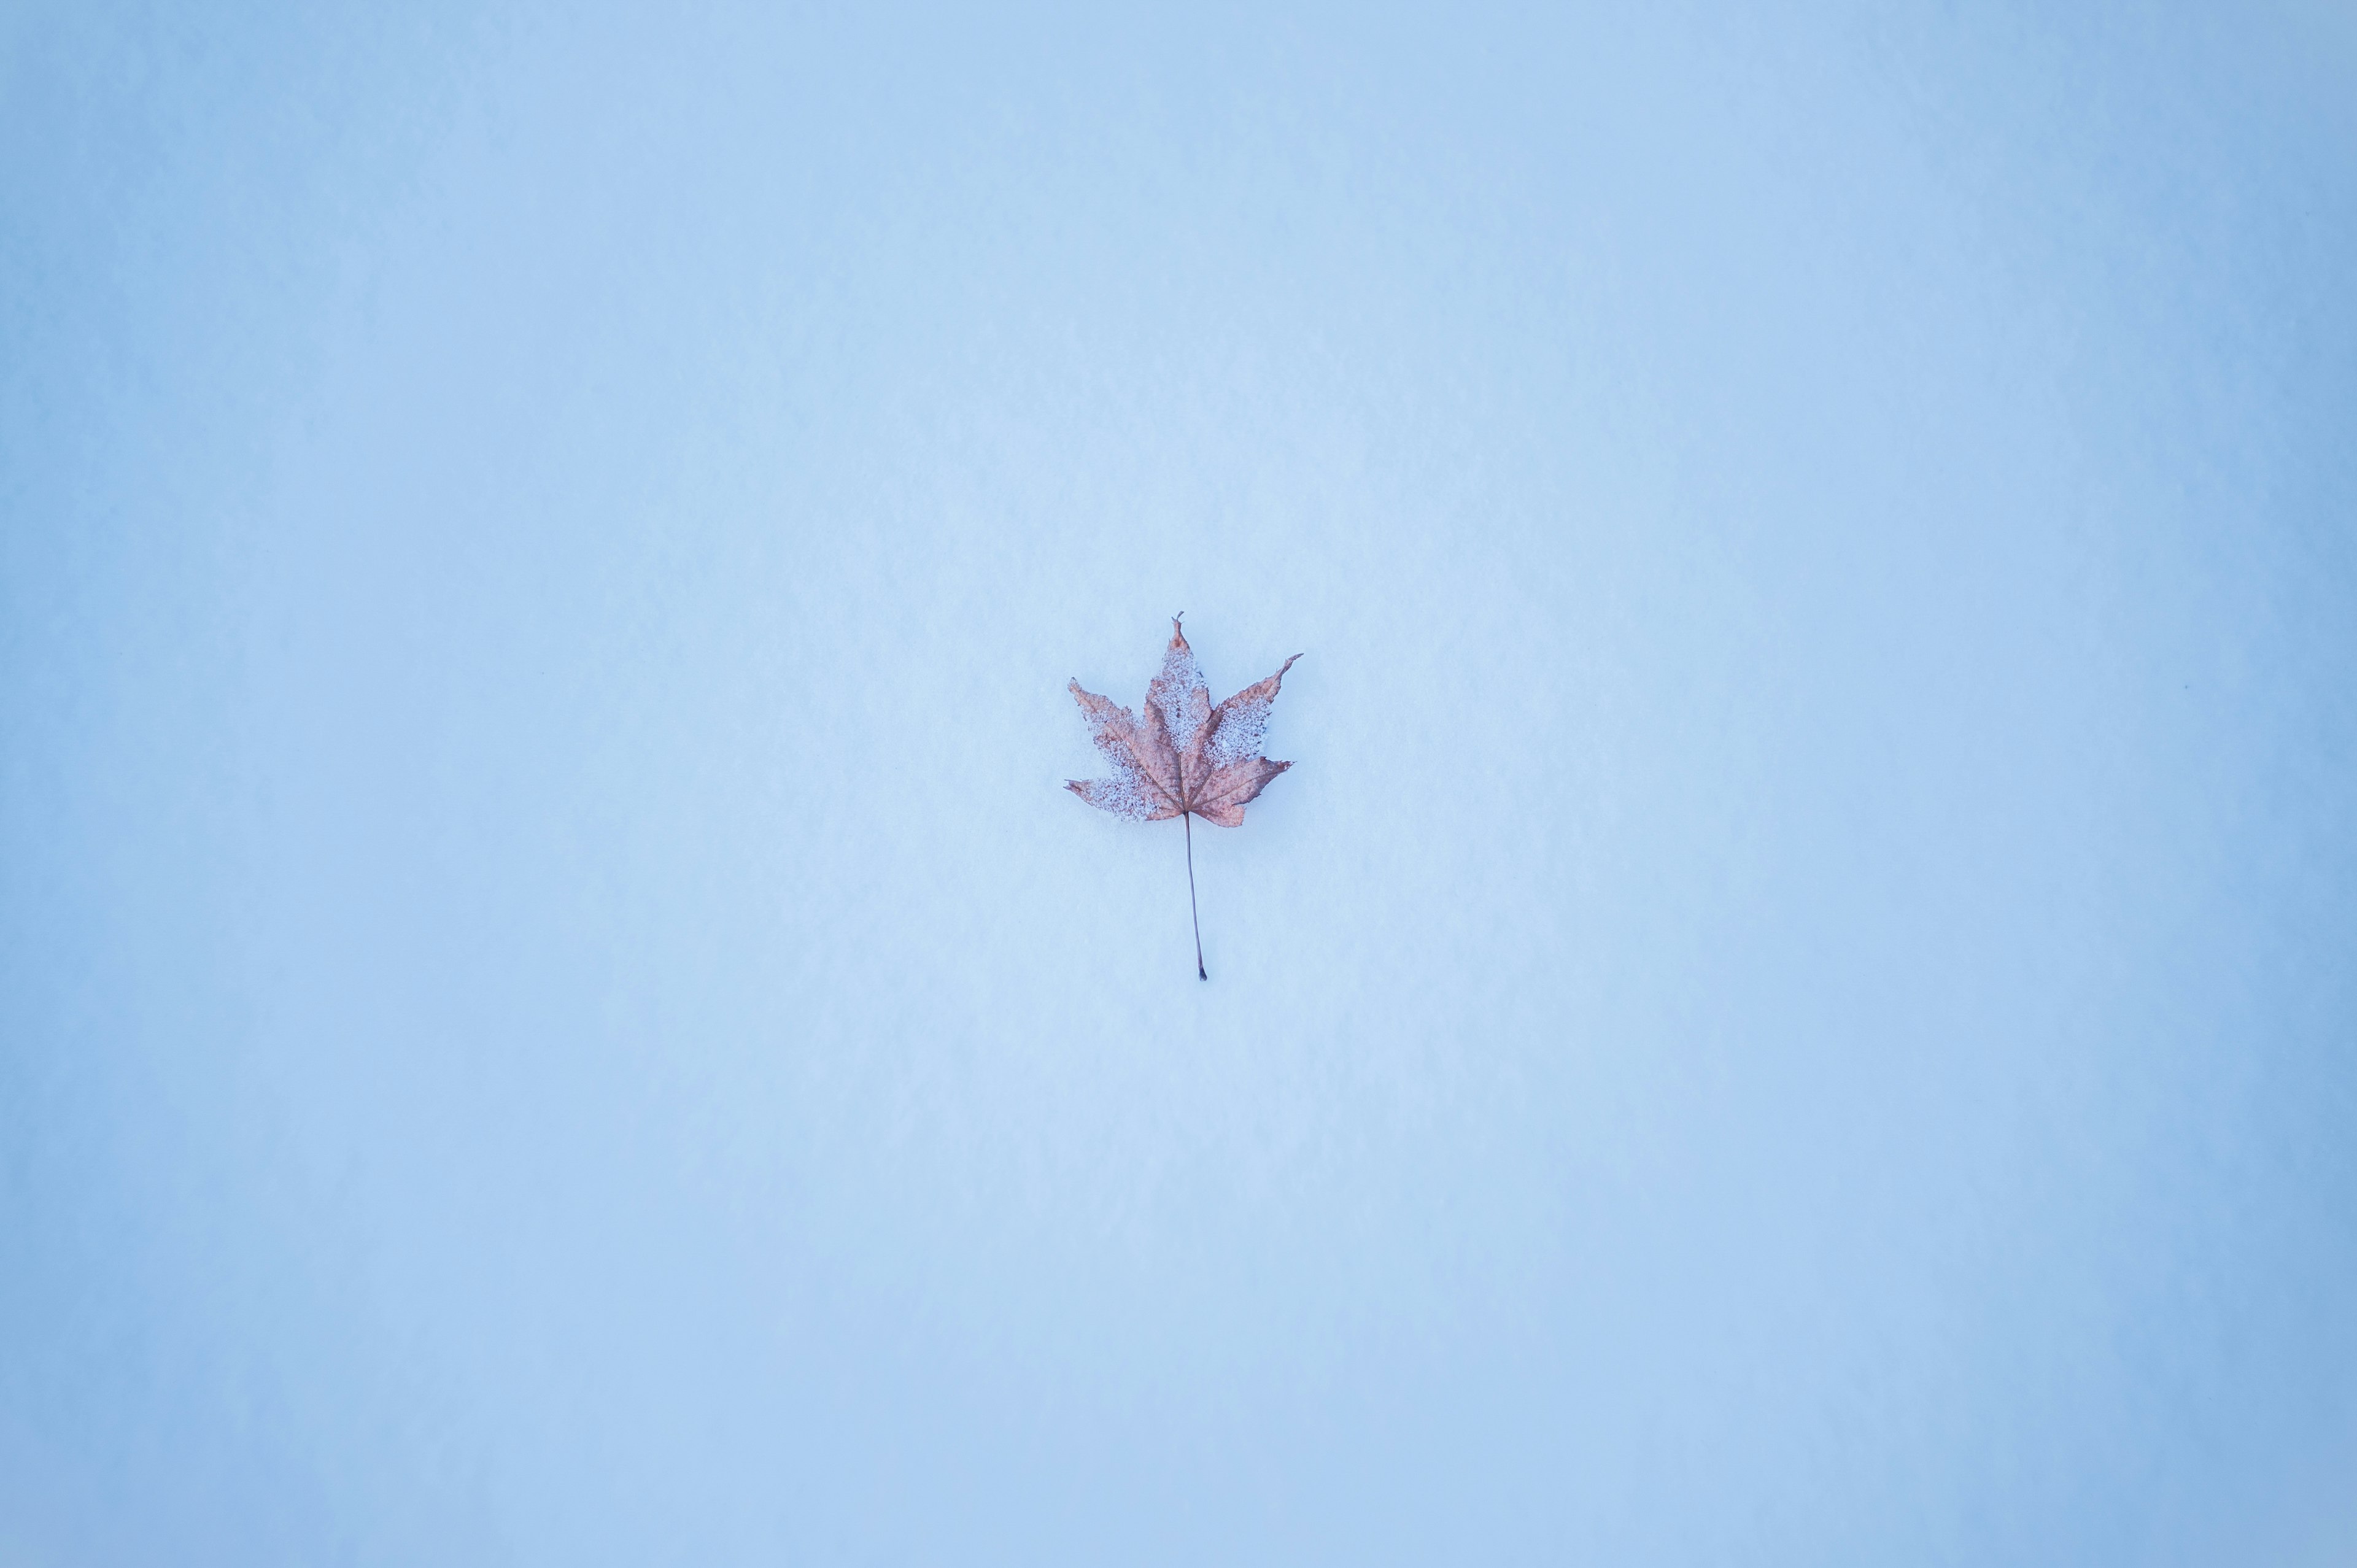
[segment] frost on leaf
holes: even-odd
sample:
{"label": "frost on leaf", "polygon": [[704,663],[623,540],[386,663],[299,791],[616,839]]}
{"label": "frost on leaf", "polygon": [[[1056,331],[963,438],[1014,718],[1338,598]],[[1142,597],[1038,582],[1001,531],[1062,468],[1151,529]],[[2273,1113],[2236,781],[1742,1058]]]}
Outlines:
{"label": "frost on leaf", "polygon": [[[1195,908],[1191,846],[1191,817],[1228,828],[1242,824],[1245,806],[1291,762],[1270,761],[1259,755],[1272,705],[1285,674],[1299,656],[1289,658],[1277,672],[1214,706],[1177,618],[1160,670],[1148,685],[1142,718],[1071,682],[1070,687],[1091,728],[1092,737],[1111,768],[1108,778],[1067,783],[1067,788],[1092,806],[1134,820],[1149,822],[1180,818],[1187,825],[1190,913]],[[1207,979],[1198,919],[1196,933],[1199,978]]]}
{"label": "frost on leaf", "polygon": [[1276,673],[1214,705],[1176,618],[1160,671],[1148,685],[1142,718],[1071,682],[1070,687],[1091,727],[1092,736],[1111,768],[1110,778],[1068,782],[1066,787],[1092,805],[1135,821],[1161,821],[1190,813],[1216,825],[1233,827],[1243,822],[1245,806],[1277,775],[1293,765],[1259,757],[1270,711],[1285,673],[1299,656],[1290,657]]}

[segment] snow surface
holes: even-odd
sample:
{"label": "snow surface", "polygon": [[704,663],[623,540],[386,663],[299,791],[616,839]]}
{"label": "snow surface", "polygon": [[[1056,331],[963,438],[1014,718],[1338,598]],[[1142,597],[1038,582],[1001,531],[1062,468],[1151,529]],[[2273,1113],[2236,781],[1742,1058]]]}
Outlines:
{"label": "snow surface", "polygon": [[[794,14],[771,6],[154,6],[30,0],[0,27],[0,1561],[80,1563],[2312,1563],[2357,1555],[2357,38],[2332,7],[1700,6]],[[1178,610],[1217,695],[1297,653],[1267,742],[1296,763],[1233,831],[1193,834],[1210,984],[1193,970],[1180,824],[1119,822],[1060,787],[1100,771],[1065,679],[1135,705]]]}

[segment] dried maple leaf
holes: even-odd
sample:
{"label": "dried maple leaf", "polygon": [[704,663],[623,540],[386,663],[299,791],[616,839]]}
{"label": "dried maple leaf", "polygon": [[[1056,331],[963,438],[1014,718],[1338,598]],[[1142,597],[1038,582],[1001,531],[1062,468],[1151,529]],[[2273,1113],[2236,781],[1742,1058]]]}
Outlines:
{"label": "dried maple leaf", "polygon": [[[1143,720],[1102,696],[1087,692],[1074,680],[1069,685],[1089,723],[1094,743],[1113,768],[1111,778],[1067,783],[1066,788],[1092,806],[1133,820],[1149,822],[1178,817],[1185,822],[1191,915],[1196,908],[1191,860],[1191,819],[1196,816],[1225,828],[1242,824],[1246,805],[1292,763],[1269,761],[1259,755],[1270,711],[1284,676],[1299,656],[1289,657],[1277,672],[1214,706],[1176,616],[1161,670],[1148,685]],[[1200,979],[1209,979],[1202,961],[1199,915],[1195,920]]]}

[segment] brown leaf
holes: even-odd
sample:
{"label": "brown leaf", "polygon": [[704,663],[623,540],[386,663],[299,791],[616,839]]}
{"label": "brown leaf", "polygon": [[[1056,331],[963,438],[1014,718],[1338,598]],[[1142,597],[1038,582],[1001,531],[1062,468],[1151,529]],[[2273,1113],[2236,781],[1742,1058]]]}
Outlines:
{"label": "brown leaf", "polygon": [[1176,617],[1160,671],[1148,685],[1142,718],[1071,682],[1069,686],[1090,725],[1092,738],[1111,767],[1111,778],[1067,782],[1067,788],[1092,806],[1135,820],[1152,822],[1191,814],[1225,828],[1241,824],[1246,805],[1291,762],[1273,762],[1259,757],[1271,705],[1297,654],[1274,674],[1214,706]]}
{"label": "brown leaf", "polygon": [[[1070,688],[1090,725],[1092,739],[1112,768],[1110,778],[1067,783],[1067,788],[1090,804],[1124,817],[1150,822],[1178,817],[1186,822],[1190,912],[1194,907],[1190,820],[1197,816],[1222,827],[1240,826],[1247,804],[1292,763],[1269,761],[1259,755],[1271,705],[1297,654],[1275,673],[1214,707],[1176,617],[1161,669],[1148,686],[1143,719],[1071,682]],[[1198,978],[1207,979],[1197,920]]]}

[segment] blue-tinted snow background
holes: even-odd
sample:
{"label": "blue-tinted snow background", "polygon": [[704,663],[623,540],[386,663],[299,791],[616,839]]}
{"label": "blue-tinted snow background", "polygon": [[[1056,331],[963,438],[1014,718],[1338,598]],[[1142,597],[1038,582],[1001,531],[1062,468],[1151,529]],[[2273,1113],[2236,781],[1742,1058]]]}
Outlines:
{"label": "blue-tinted snow background", "polygon": [[[931,14],[722,7],[110,6],[36,0],[0,35],[0,1562],[80,1564],[2341,1564],[2357,1542],[2357,25],[2339,7],[1715,6],[1578,10]],[[1092,813],[1060,787],[1097,771],[1067,678],[1135,704],[1179,609],[1219,696],[1299,652],[1269,750],[1297,762],[1235,831],[1195,834],[1210,984],[1194,978],[1179,830]]]}

